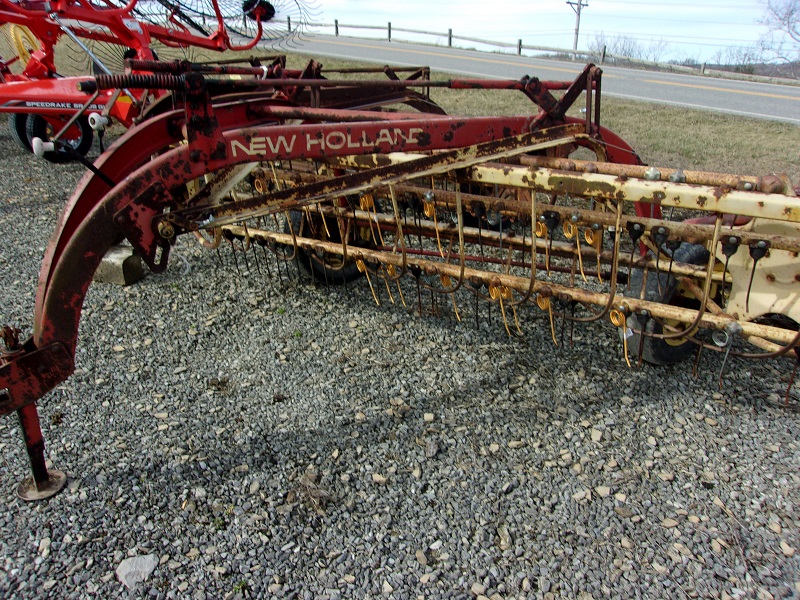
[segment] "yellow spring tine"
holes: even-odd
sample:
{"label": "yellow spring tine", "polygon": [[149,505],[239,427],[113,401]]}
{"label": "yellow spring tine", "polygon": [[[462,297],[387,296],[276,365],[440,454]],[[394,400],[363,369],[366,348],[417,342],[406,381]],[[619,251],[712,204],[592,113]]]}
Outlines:
{"label": "yellow spring tine", "polygon": [[550,265],[549,244],[547,243],[548,231],[547,225],[540,221],[536,223],[535,230],[536,236],[541,238],[545,238],[545,259],[546,270],[549,276],[550,272]]}
{"label": "yellow spring tine", "polygon": [[441,257],[444,258],[444,253],[442,248],[438,226],[438,221],[436,207],[434,201],[423,201],[423,213],[427,218],[431,218],[433,219],[436,232],[437,242],[438,247]]}
{"label": "yellow spring tine", "polygon": [[391,303],[394,304],[394,299],[390,288],[388,279],[384,277],[383,280],[386,286],[387,293],[389,297]]}
{"label": "yellow spring tine", "polygon": [[552,311],[552,305],[549,297],[545,297],[540,294],[536,300],[537,304],[541,310],[547,310],[549,318],[552,339],[555,345],[558,346],[558,343],[556,337],[554,323],[554,319]]}
{"label": "yellow spring tine", "polygon": [[584,237],[587,243],[595,249],[597,264],[597,272],[598,278],[601,283],[603,282],[601,268],[601,255],[602,235],[592,229],[586,229],[584,232]]}
{"label": "yellow spring tine", "polygon": [[[513,300],[513,293],[510,287],[506,286],[501,286],[501,299],[509,301]],[[523,336],[519,321],[515,303],[511,301],[511,307],[514,318],[516,328],[519,336]]]}
{"label": "yellow spring tine", "polygon": [[576,250],[578,258],[580,273],[584,281],[588,283],[588,280],[585,274],[582,256],[580,240],[579,229],[575,224],[569,221],[565,221],[562,226],[563,232],[567,239],[575,239],[576,245]]}
{"label": "yellow spring tine", "polygon": [[[395,192],[394,186],[389,186],[390,196],[392,200],[394,214],[397,231],[396,235],[395,246],[397,245],[397,241],[399,240],[402,257],[402,268],[404,273],[406,268],[407,262],[405,239],[402,227],[402,223],[400,218],[400,214]],[[395,277],[395,272],[390,272],[390,276]],[[403,301],[404,307],[405,305],[405,301]],[[402,291],[401,293],[401,299],[402,297]]]}
{"label": "yellow spring tine", "polygon": [[276,188],[277,191],[281,191],[281,187],[277,175],[274,162],[271,163],[271,168]]}
{"label": "yellow spring tine", "polygon": [[331,239],[331,237],[330,232],[328,228],[327,221],[324,216],[321,209],[321,204],[316,204],[317,210],[320,215],[325,231],[327,238],[327,239]]}
{"label": "yellow spring tine", "polygon": [[495,285],[489,285],[489,294],[492,299],[499,301],[500,306],[504,324],[506,331],[510,338],[511,332],[509,328],[502,296],[501,286]]}
{"label": "yellow spring tine", "polygon": [[399,282],[399,278],[397,278],[397,272],[396,267],[392,264],[388,264],[386,267],[387,274],[393,279],[394,279],[397,286],[398,292],[402,303],[404,307],[407,307],[401,287]]}
{"label": "yellow spring tine", "polygon": [[371,208],[372,214],[369,216],[371,221],[373,214],[375,221],[376,225],[376,229],[378,233],[378,237],[380,238],[380,242],[381,246],[385,245],[380,226],[378,216],[377,209],[374,201],[374,197],[370,194],[369,195],[370,201],[368,211],[368,213]]}
{"label": "yellow spring tine", "polygon": [[407,308],[406,302],[405,302],[403,293],[399,283],[399,280],[397,280],[396,283],[399,295],[404,308]]}
{"label": "yellow spring tine", "polygon": [[369,272],[363,260],[361,259],[357,259],[356,264],[359,271],[365,274],[367,280],[371,290],[374,299],[377,305],[380,306],[380,302],[376,294],[370,277]]}
{"label": "yellow spring tine", "polygon": [[628,354],[627,331],[627,321],[625,313],[618,309],[614,309],[609,312],[609,317],[611,321],[615,326],[620,328],[622,336],[624,357],[628,367],[631,368],[631,365]]}
{"label": "yellow spring tine", "polygon": [[[360,200],[360,209],[367,212],[369,216],[368,221],[371,236],[372,236],[373,243],[378,244],[377,238],[373,229],[372,213],[371,213],[369,208],[374,207],[374,200],[371,194],[364,194]],[[382,240],[381,243],[382,246]]]}
{"label": "yellow spring tine", "polygon": [[[448,275],[442,274],[440,276],[440,280],[443,287],[448,288],[451,286],[451,280]],[[460,323],[461,319],[457,306],[454,293],[451,293],[451,296],[453,304],[454,311],[456,318]]]}

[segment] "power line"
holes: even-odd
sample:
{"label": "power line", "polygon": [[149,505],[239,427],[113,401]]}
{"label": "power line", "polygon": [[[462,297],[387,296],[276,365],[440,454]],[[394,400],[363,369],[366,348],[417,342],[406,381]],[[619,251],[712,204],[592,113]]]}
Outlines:
{"label": "power line", "polygon": [[660,17],[646,17],[625,15],[605,14],[595,14],[595,20],[609,19],[620,20],[652,21],[663,22],[674,22],[693,25],[700,24],[725,25],[739,26],[753,28],[753,23],[737,22],[692,20],[688,22],[686,18],[677,18],[673,19]]}
{"label": "power line", "polygon": [[679,39],[690,40],[721,41],[726,42],[731,42],[730,38],[714,38],[706,36],[668,35],[660,35],[642,36],[632,35],[626,32],[610,31],[601,29],[599,30],[593,30],[585,31],[586,34],[602,35],[600,34],[612,35],[629,38],[634,40],[657,41],[668,41],[672,43],[679,43],[697,45],[703,45],[718,46],[723,44],[705,44],[702,42],[684,42],[674,41]]}
{"label": "power line", "polygon": [[[694,8],[702,8],[706,9],[713,8],[727,9],[762,10],[751,3],[739,4],[733,4],[726,2],[720,5],[700,5],[697,3],[682,3],[662,2],[660,4],[661,8],[671,8],[675,7]],[[641,0],[596,0],[604,4],[616,4],[641,6]]]}

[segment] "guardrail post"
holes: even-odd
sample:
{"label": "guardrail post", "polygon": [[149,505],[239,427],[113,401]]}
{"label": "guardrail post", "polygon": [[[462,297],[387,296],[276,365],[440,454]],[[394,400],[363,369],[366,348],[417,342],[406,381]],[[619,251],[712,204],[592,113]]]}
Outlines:
{"label": "guardrail post", "polygon": [[387,32],[388,36],[388,41],[391,41],[391,22],[388,22]]}
{"label": "guardrail post", "polygon": [[448,29],[448,47],[452,47],[452,28]]}
{"label": "guardrail post", "polygon": [[335,36],[339,37],[339,28],[338,19],[335,19],[334,23],[335,27]]}
{"label": "guardrail post", "polygon": [[518,56],[521,56],[522,48],[522,40],[518,38],[517,51]]}
{"label": "guardrail post", "polygon": [[607,47],[604,45],[602,49],[600,60],[600,64],[604,64],[606,56],[606,53]]}

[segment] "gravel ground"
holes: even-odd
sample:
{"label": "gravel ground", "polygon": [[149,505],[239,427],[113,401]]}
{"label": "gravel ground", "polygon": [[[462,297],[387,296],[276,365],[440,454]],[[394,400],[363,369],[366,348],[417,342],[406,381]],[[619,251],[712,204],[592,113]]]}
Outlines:
{"label": "gravel ground", "polygon": [[[218,256],[185,240],[167,272],[126,288],[95,284],[87,297],[77,357],[77,373],[40,403],[49,460],[69,475],[68,489],[47,502],[24,505],[12,491],[29,469],[16,418],[0,419],[0,574],[0,597],[295,598],[727,598],[786,598],[800,595],[800,418],[795,394],[787,410],[781,403],[791,365],[732,361],[718,392],[719,356],[705,356],[696,380],[690,367],[628,369],[611,325],[577,330],[574,347],[553,347],[547,322],[537,308],[523,311],[524,339],[508,339],[496,310],[490,323],[484,306],[477,330],[470,304],[461,298],[464,322],[457,322],[442,302],[442,316],[417,316],[397,306],[376,307],[365,281],[334,289],[298,280],[294,266],[279,277],[274,261],[271,281],[254,273],[238,277],[230,251]],[[0,210],[0,323],[13,323],[30,333],[38,266],[60,210],[82,170],[49,165],[21,152],[1,129],[0,147],[4,181]],[[152,555],[157,565],[145,582],[129,592],[114,572],[125,558]]]}

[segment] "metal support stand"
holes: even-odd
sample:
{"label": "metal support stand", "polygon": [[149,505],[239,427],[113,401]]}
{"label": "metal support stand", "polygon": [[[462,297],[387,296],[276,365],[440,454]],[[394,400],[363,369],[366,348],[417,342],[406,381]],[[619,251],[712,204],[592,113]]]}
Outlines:
{"label": "metal support stand", "polygon": [[16,493],[20,499],[29,502],[47,499],[55,495],[65,487],[67,479],[63,472],[55,470],[47,471],[44,455],[44,442],[42,434],[36,405],[32,403],[22,408],[17,411],[31,465],[32,475],[21,482],[17,487]]}

